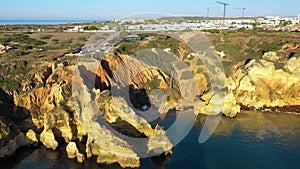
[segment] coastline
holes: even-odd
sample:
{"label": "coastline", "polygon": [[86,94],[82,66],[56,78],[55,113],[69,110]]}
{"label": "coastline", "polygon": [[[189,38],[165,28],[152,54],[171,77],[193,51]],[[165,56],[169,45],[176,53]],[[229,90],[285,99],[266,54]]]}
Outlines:
{"label": "coastline", "polygon": [[22,25],[55,25],[72,24],[80,24],[87,23],[100,22],[104,22],[107,20],[0,20],[0,26],[5,26]]}
{"label": "coastline", "polygon": [[[220,168],[219,160],[224,160],[228,161],[225,166],[231,168],[235,166],[242,168],[248,167],[257,168],[262,168],[270,166],[268,162],[277,159],[273,162],[282,167],[291,168],[299,164],[297,159],[299,150],[295,149],[300,146],[297,140],[299,139],[298,130],[289,124],[297,124],[298,120],[291,115],[276,113],[266,113],[258,111],[245,111],[243,110],[237,118],[231,118],[223,117],[216,131],[210,139],[204,144],[199,144],[197,140],[200,131],[205,120],[206,116],[200,115],[191,131],[181,144],[177,145],[174,149],[174,154],[163,157],[142,159],[141,169],[185,167],[198,168],[208,168],[208,165],[216,165],[215,168]],[[99,164],[95,163],[95,158],[88,159],[82,164],[77,163],[76,160],[68,159],[63,147],[54,151],[43,146],[36,147],[24,147],[17,151],[13,158],[7,158],[6,161],[20,159],[15,164],[5,167],[5,163],[2,163],[5,169],[13,168],[18,169],[29,167],[33,169],[37,169],[42,165],[49,168],[74,168],[79,169],[88,168],[93,169],[98,167],[107,169],[116,168],[122,169],[119,165],[115,163],[109,165],[105,164]],[[226,152],[220,150],[230,150],[237,153],[225,156]],[[283,157],[279,157],[275,156],[281,151],[287,154]],[[286,166],[282,163],[285,159],[289,159],[290,163]],[[168,123],[173,120],[171,116],[164,120]],[[241,160],[236,161],[234,157],[238,154]],[[289,120],[291,123],[284,123]],[[205,152],[207,155],[201,154]],[[251,162],[252,159],[256,162]],[[297,144],[292,145],[293,142]],[[30,151],[28,154],[26,150]],[[270,156],[269,160],[266,158]]]}

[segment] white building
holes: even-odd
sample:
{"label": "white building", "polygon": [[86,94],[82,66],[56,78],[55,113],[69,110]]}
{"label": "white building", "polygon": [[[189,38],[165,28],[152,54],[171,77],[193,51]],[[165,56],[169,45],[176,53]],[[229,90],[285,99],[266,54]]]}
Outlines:
{"label": "white building", "polygon": [[84,30],[82,26],[76,26],[72,29],[70,29],[67,31],[74,32],[83,32]]}

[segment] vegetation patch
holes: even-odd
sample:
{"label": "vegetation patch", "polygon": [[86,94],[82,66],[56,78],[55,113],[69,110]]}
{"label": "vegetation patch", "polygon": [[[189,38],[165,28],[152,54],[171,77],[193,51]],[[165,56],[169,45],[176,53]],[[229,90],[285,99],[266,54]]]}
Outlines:
{"label": "vegetation patch", "polygon": [[48,39],[52,39],[50,38],[54,35],[45,35],[40,38],[41,39],[45,40]]}
{"label": "vegetation patch", "polygon": [[17,82],[13,80],[7,79],[3,79],[5,80],[0,80],[0,85],[3,86],[4,90],[10,91],[14,91],[18,89],[20,86],[21,85]]}

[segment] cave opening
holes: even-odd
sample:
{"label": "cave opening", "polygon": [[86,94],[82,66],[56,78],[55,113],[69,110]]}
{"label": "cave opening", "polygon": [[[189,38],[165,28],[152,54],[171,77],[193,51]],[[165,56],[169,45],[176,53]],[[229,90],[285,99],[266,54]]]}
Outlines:
{"label": "cave opening", "polygon": [[146,91],[146,89],[137,89],[132,85],[130,85],[129,88],[129,95],[130,101],[135,109],[136,109],[140,111],[144,111],[144,112],[150,109],[151,108],[151,104],[150,99]]}

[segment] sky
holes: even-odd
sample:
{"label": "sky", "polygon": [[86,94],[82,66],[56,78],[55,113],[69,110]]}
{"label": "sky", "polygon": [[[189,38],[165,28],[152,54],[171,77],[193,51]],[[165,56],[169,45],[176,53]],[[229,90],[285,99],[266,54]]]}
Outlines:
{"label": "sky", "polygon": [[[7,0],[1,2],[0,9],[0,20],[107,20],[120,18],[127,16],[135,15],[141,13],[148,13],[148,15],[152,15],[154,13],[164,13],[168,15],[183,16],[207,16],[207,7],[216,7],[211,9],[210,10],[210,16],[223,16],[223,6],[216,3],[216,0],[43,0],[45,1],[37,0]],[[230,4],[228,5],[226,16],[242,16],[242,9],[237,9],[246,7],[245,16],[295,16],[300,13],[300,4],[299,0],[219,0]]]}

